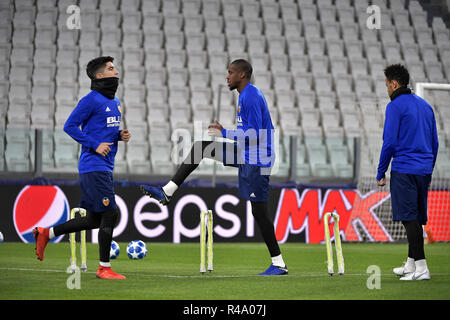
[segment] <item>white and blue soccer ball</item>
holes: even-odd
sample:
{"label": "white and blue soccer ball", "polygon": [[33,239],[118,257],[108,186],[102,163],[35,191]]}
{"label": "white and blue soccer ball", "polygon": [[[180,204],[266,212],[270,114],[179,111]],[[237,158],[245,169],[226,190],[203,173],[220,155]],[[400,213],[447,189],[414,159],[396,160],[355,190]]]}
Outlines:
{"label": "white and blue soccer ball", "polygon": [[1,231],[0,234],[0,244],[3,243],[4,239],[4,237]]}
{"label": "white and blue soccer ball", "polygon": [[112,240],[111,244],[110,253],[110,259],[116,259],[118,256],[120,252],[120,247],[116,241]]}
{"label": "white and blue soccer ball", "polygon": [[148,251],[146,245],[143,241],[139,240],[133,240],[128,244],[127,249],[127,254],[129,258],[135,260],[142,259],[147,256]]}

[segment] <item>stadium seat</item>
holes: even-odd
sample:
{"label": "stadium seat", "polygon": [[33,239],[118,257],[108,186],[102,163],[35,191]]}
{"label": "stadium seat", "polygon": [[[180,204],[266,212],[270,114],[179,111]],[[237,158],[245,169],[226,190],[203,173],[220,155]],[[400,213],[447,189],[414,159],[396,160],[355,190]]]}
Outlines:
{"label": "stadium seat", "polygon": [[29,150],[27,145],[22,144],[18,143],[8,144],[7,143],[5,151],[5,157],[6,169],[9,171],[25,172],[30,170],[30,164],[28,156],[28,152]]}
{"label": "stadium seat", "polygon": [[21,44],[15,46],[13,46],[10,59],[11,65],[15,65],[23,63],[28,63],[32,62],[34,53],[34,49],[33,46]]}
{"label": "stadium seat", "polygon": [[[139,48],[133,49],[130,48],[125,51],[124,52],[122,64],[123,64],[123,68],[128,69],[126,68],[133,67],[139,67],[143,65],[144,63],[144,50]],[[86,59],[87,61],[90,59]]]}
{"label": "stadium seat", "polygon": [[336,110],[321,110],[321,122],[323,127],[325,131],[331,128],[339,128],[340,126],[340,115],[339,110],[335,109]]}
{"label": "stadium seat", "polygon": [[31,113],[31,121],[32,127],[45,128],[49,128],[53,129],[54,125],[54,120],[55,104],[53,99],[49,100],[40,100],[33,103]]}
{"label": "stadium seat", "polygon": [[[141,30],[142,26],[142,22],[143,20],[141,12],[134,8],[132,7],[140,0],[136,0],[134,1],[129,1],[128,0],[127,5],[124,5],[125,2],[121,1],[122,9],[121,7],[122,17],[122,28],[121,28],[124,33],[133,32]],[[129,7],[128,4],[129,2]]]}
{"label": "stadium seat", "polygon": [[443,73],[442,66],[440,62],[430,62],[426,64],[427,73],[428,77],[431,82],[444,83],[446,83],[446,79]]}
{"label": "stadium seat", "polygon": [[309,72],[310,67],[309,60],[308,56],[303,54],[304,53],[290,53],[290,68],[291,72],[295,73],[299,72],[304,73]]}
{"label": "stadium seat", "polygon": [[191,103],[194,108],[199,105],[208,105],[212,103],[212,92],[210,88],[207,88],[199,86],[200,83],[203,83],[201,82],[197,82],[195,87],[191,87]]}
{"label": "stadium seat", "polygon": [[263,22],[264,28],[264,32],[266,36],[266,37],[275,36],[281,36],[283,31],[283,21],[278,19],[272,18],[268,19],[265,19]]}
{"label": "stadium seat", "polygon": [[275,72],[277,73],[272,73],[273,79],[274,89],[277,90],[291,90],[292,88],[292,76],[290,72]]}
{"label": "stadium seat", "polygon": [[325,53],[325,41],[326,40],[318,38],[320,39],[310,39],[308,42],[308,54],[310,57],[311,58],[315,56],[323,56]]}
{"label": "stadium seat", "polygon": [[188,77],[188,70],[184,68],[173,68],[168,74],[168,85],[169,89],[173,87],[183,87],[187,85]]}
{"label": "stadium seat", "polygon": [[310,127],[316,128],[321,126],[319,124],[320,120],[320,113],[318,109],[312,109],[308,110],[304,109],[306,110],[302,110],[301,117],[301,126],[304,128],[312,128]]}
{"label": "stadium seat", "polygon": [[40,82],[42,83],[37,82],[33,85],[31,93],[32,102],[34,103],[39,100],[47,100],[45,101],[53,100],[54,96],[55,90],[54,82],[46,82],[48,83]]}
{"label": "stadium seat", "polygon": [[187,52],[191,55],[192,53],[201,52],[205,49],[206,42],[206,38],[204,34],[199,32],[194,33],[190,32],[191,33],[186,33],[186,48]]}
{"label": "stadium seat", "polygon": [[[32,75],[32,71],[33,67],[32,63],[22,63],[10,66],[9,67],[9,63],[5,64],[3,64],[3,70],[9,69],[9,80],[11,84],[18,82],[18,83],[29,82],[30,79]],[[15,89],[12,85],[9,90],[13,89]],[[5,71],[5,75],[7,74]],[[6,78],[3,80],[7,80]]]}
{"label": "stadium seat", "polygon": [[34,53],[33,62],[35,68],[38,67],[50,67],[54,69],[56,68],[55,64],[56,56],[56,46],[52,45],[50,46],[44,46],[46,47],[41,46],[36,48]]}
{"label": "stadium seat", "polygon": [[210,5],[214,3],[209,1],[208,0],[208,4],[204,3],[203,6],[203,12],[205,27],[205,31],[208,35],[213,34],[217,35],[218,34],[222,34],[224,27],[224,22],[223,17],[218,14],[219,13],[215,14],[211,12],[208,12],[208,9],[212,7]]}
{"label": "stadium seat", "polygon": [[149,156],[149,147],[147,142],[135,142],[127,144],[126,156],[126,160],[128,165],[129,173],[132,174],[142,174],[147,175],[152,173],[151,163]]}
{"label": "stadium seat", "polygon": [[257,17],[252,17],[245,20],[245,32],[248,38],[258,37],[262,35],[263,35],[264,28],[263,21],[261,18]]}
{"label": "stadium seat", "polygon": [[104,10],[101,5],[100,7],[101,13],[100,25],[100,29],[101,29],[103,33],[111,31],[116,30],[118,29],[122,22],[122,15],[121,11],[116,10],[118,6],[109,6],[104,8]]}
{"label": "stadium seat", "polygon": [[320,74],[314,76],[314,84],[317,95],[323,92],[330,92],[332,91],[333,83],[332,76],[328,74]]}
{"label": "stadium seat", "polygon": [[144,14],[152,13],[156,13],[160,12],[161,8],[161,4],[162,0],[150,0],[146,1],[143,1],[141,5],[142,6],[141,9]]}
{"label": "stadium seat", "polygon": [[20,26],[16,25],[14,25],[14,31],[12,37],[12,42],[13,46],[22,45],[28,45],[33,42],[35,34],[35,28],[29,26],[29,21],[33,21],[33,19],[27,21],[27,25]]}
{"label": "stadium seat", "polygon": [[297,97],[298,105],[299,109],[303,111],[303,110],[314,109],[315,107],[316,101],[316,97],[314,92],[309,90],[304,90],[306,91],[300,91],[297,93]]}
{"label": "stadium seat", "polygon": [[279,115],[280,124],[282,128],[287,127],[298,127],[299,112],[300,114],[299,109],[295,108],[289,108],[291,109],[286,109],[280,110]]}
{"label": "stadium seat", "polygon": [[164,49],[151,49],[147,50],[146,48],[145,53],[145,67],[147,70],[153,67],[161,68],[161,67],[165,66],[166,57],[166,53]]}
{"label": "stadium seat", "polygon": [[166,65],[167,69],[170,73],[171,70],[175,68],[184,68],[186,65],[187,58],[186,53],[184,50],[177,50],[171,49],[166,51],[167,53],[167,58]]}
{"label": "stadium seat", "polygon": [[54,135],[54,139],[55,154],[54,152],[55,160],[55,167],[59,169],[63,169],[71,171],[76,172],[78,165],[78,160],[79,144],[64,132],[61,130],[56,130]]}
{"label": "stadium seat", "polygon": [[282,113],[284,109],[291,109],[295,107],[296,105],[296,95],[294,91],[290,90],[277,90],[276,93],[277,107]]}
{"label": "stadium seat", "polygon": [[[299,36],[302,34],[303,26],[300,20],[291,18],[284,19],[283,17],[284,23],[284,33],[287,40],[294,39],[299,39]],[[288,43],[290,42],[289,40]]]}
{"label": "stadium seat", "polygon": [[320,75],[327,75],[328,73],[328,58],[325,56],[313,56],[311,57],[310,58],[311,66],[311,70],[312,72],[315,76]]}
{"label": "stadium seat", "polygon": [[157,31],[161,29],[163,25],[163,17],[162,13],[145,10],[147,5],[151,1],[144,1],[144,2],[141,9],[143,18],[142,29],[144,33],[155,31]]}
{"label": "stadium seat", "polygon": [[184,49],[185,43],[184,33],[181,31],[166,31],[164,36],[165,42],[164,40],[166,51],[175,50],[180,50]]}
{"label": "stadium seat", "polygon": [[299,5],[300,15],[302,20],[306,22],[313,22],[317,21],[317,16],[318,16],[317,12],[317,8],[314,5],[310,4],[305,4],[303,5]]}
{"label": "stadium seat", "polygon": [[[141,48],[143,44],[147,49],[147,42],[148,41],[143,42],[144,36],[140,30],[130,30],[128,31],[124,31],[122,35],[122,47],[125,51],[125,55],[123,56],[126,56],[126,52],[129,50],[137,50]],[[160,34],[152,34],[148,36],[151,37],[151,35],[157,36]],[[145,34],[145,39],[147,40],[147,34]],[[117,35],[118,39],[119,35]],[[156,44],[159,42],[155,42]]]}
{"label": "stadium seat", "polygon": [[287,72],[289,69],[289,60],[287,55],[283,54],[272,54],[270,57],[270,67],[271,71],[276,73],[281,72]]}

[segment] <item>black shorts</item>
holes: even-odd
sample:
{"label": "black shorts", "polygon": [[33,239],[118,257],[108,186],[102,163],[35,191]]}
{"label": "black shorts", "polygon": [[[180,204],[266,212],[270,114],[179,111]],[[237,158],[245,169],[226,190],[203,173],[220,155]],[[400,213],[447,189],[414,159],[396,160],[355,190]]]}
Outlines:
{"label": "black shorts", "polygon": [[[269,184],[269,174],[270,168],[263,167],[251,164],[247,164],[240,155],[241,153],[236,143],[220,142],[213,142],[209,144],[209,150],[206,150],[206,156],[222,162],[226,166],[238,167],[239,188],[238,193],[239,197],[250,201],[259,202],[268,202]],[[209,155],[213,153],[212,150],[219,153],[213,157]]]}
{"label": "black shorts", "polygon": [[408,174],[391,171],[390,189],[391,197],[391,202],[393,217],[393,221],[409,221],[416,220],[424,226],[427,222],[427,208],[428,190],[431,179],[431,175],[420,175]]}
{"label": "black shorts", "polygon": [[95,171],[86,173],[80,174],[80,186],[82,195],[79,206],[93,212],[103,212],[117,209],[115,201],[114,184],[112,172]]}

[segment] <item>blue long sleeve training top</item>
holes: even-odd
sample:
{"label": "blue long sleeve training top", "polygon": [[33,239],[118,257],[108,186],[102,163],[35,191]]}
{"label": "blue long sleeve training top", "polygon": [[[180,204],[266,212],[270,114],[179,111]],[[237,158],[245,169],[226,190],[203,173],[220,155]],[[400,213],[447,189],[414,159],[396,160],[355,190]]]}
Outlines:
{"label": "blue long sleeve training top", "polygon": [[241,157],[247,164],[251,164],[263,167],[272,167],[275,157],[275,153],[272,144],[274,132],[274,128],[266,101],[261,90],[249,83],[248,83],[242,91],[239,96],[236,118],[237,130],[232,130],[222,129],[222,136],[236,141],[241,151]]}
{"label": "blue long sleeve training top", "polygon": [[[114,158],[117,152],[118,142],[120,140],[120,132],[121,110],[119,98],[109,99],[97,91],[93,90],[81,99],[66,121],[64,127],[64,131],[75,140],[82,145],[82,148],[79,161],[79,173],[85,173],[95,171],[105,171],[112,172],[114,168]],[[109,146],[111,150],[106,157],[101,155],[96,152],[97,147],[104,142],[114,143]]]}
{"label": "blue long sleeve training top", "polygon": [[420,175],[432,174],[437,156],[439,146],[435,118],[432,107],[422,98],[414,94],[402,94],[396,98],[387,105],[383,136],[383,144],[380,156],[377,178],[378,182],[384,177],[392,158],[391,170],[396,172]]}

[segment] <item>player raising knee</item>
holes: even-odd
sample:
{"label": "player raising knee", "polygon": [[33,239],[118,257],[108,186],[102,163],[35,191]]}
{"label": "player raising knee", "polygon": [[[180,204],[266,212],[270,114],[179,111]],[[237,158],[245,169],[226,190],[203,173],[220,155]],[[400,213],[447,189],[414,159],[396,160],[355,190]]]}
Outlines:
{"label": "player raising knee", "polygon": [[252,66],[245,60],[239,59],[232,62],[228,68],[227,82],[230,90],[236,89],[239,93],[239,98],[236,121],[237,125],[237,130],[227,130],[217,121],[208,128],[209,135],[227,138],[236,141],[232,143],[211,141],[201,141],[195,142],[190,153],[181,165],[171,180],[163,187],[154,187],[146,185],[140,186],[143,192],[165,205],[169,203],[173,194],[185,180],[198,166],[202,158],[206,157],[223,162],[224,165],[238,167],[239,171],[239,189],[238,193],[240,197],[251,202],[252,213],[259,227],[271,257],[271,264],[269,268],[259,275],[283,275],[289,272],[283,260],[280,249],[275,236],[273,224],[268,217],[268,209],[269,177],[275,156],[272,143],[274,130],[267,104],[262,92],[250,83],[252,72]]}

